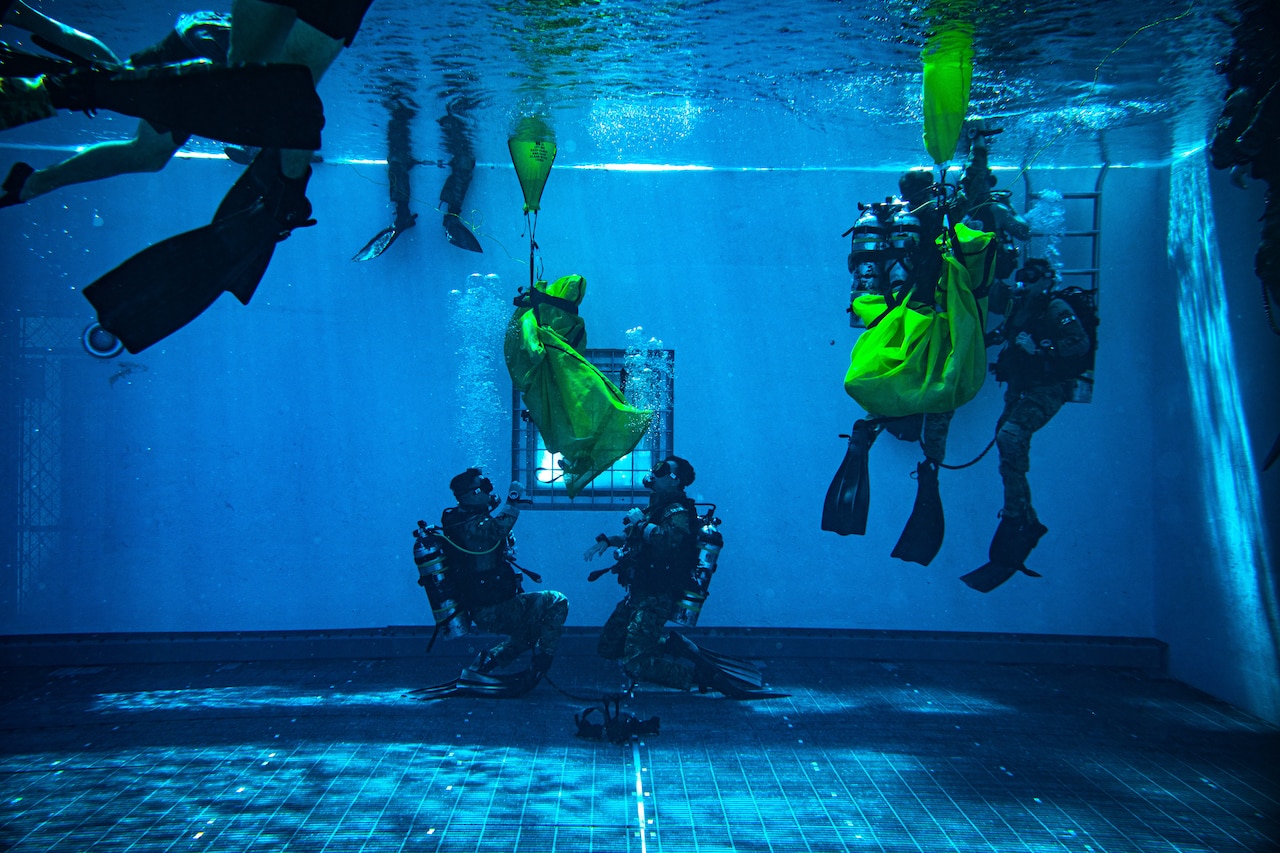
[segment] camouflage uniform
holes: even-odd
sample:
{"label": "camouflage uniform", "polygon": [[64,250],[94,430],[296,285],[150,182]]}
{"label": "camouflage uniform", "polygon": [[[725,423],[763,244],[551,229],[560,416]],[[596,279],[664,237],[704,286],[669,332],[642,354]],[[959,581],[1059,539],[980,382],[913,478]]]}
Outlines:
{"label": "camouflage uniform", "polygon": [[[1011,328],[1006,331],[1008,342],[997,359],[996,378],[1009,384],[1005,394],[1005,404],[996,438],[1000,461],[999,468],[1004,487],[1003,516],[1036,520],[1027,473],[1030,468],[1030,448],[1032,435],[1048,423],[1071,396],[1073,382],[1070,368],[1060,367],[1076,361],[1090,350],[1089,338],[1071,306],[1063,300],[1052,299],[1045,310],[1024,324],[1024,328]],[[1026,331],[1036,343],[1037,353],[1027,353],[1012,342],[1020,331]]]}
{"label": "camouflage uniform", "polygon": [[678,598],[691,571],[696,542],[694,531],[696,511],[686,497],[656,507],[652,502],[646,510],[646,522],[660,527],[660,534],[644,539],[636,533],[646,524],[634,524],[628,537],[634,574],[629,580],[627,597],[619,603],[603,627],[597,652],[606,659],[618,660],[631,678],[683,690],[689,688],[694,680],[692,663],[664,657],[665,623],[673,615]]}
{"label": "camouflage uniform", "polygon": [[480,656],[486,668],[500,668],[510,664],[526,650],[549,657],[554,655],[568,612],[567,599],[561,593],[550,590],[528,593],[522,592],[521,577],[506,559],[506,543],[518,516],[505,510],[493,517],[486,511],[457,507],[444,511],[441,526],[447,541],[447,554],[451,567],[457,567],[461,605],[469,610],[472,621],[483,631],[508,636]]}

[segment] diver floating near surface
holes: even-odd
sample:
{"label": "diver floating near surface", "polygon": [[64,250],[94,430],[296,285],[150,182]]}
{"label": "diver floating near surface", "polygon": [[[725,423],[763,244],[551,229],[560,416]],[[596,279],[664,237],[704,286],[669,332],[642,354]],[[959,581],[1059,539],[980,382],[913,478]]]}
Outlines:
{"label": "diver floating near surface", "polygon": [[989,344],[1004,345],[991,369],[997,381],[1007,385],[996,437],[1004,496],[999,525],[990,545],[988,563],[961,578],[969,587],[987,594],[1019,572],[1036,578],[1041,575],[1027,568],[1024,562],[1048,530],[1033,508],[1027,474],[1030,467],[1030,447],[1033,434],[1044,427],[1068,401],[1083,396],[1076,391],[1079,384],[1090,382],[1096,348],[1096,292],[1074,287],[1060,287],[1058,274],[1047,260],[1031,259],[1017,274],[1015,284],[995,286],[989,304],[991,312],[1005,316],[1002,324],[989,335]]}
{"label": "diver floating near surface", "polygon": [[[387,129],[387,163],[390,199],[395,212],[393,224],[379,232],[351,260],[366,261],[378,257],[404,232],[415,225],[418,215],[409,209],[412,198],[410,172],[413,167],[431,162],[416,159],[413,154],[411,125],[418,108],[399,86],[387,102],[390,113]],[[483,253],[482,247],[462,218],[465,199],[474,172],[475,162],[469,131],[463,116],[472,103],[464,96],[449,101],[446,114],[436,121],[441,127],[445,151],[449,154],[449,173],[439,197],[444,207],[443,226],[448,243],[464,250]]]}
{"label": "diver floating near surface", "polygon": [[594,581],[612,572],[627,592],[603,626],[597,650],[602,658],[618,661],[630,680],[651,682],[678,690],[714,690],[736,700],[781,696],[765,687],[759,669],[749,661],[703,649],[677,631],[664,629],[668,620],[692,627],[700,614],[723,543],[713,508],[701,517],[685,490],[696,479],[693,465],[681,457],[669,456],[644,477],[644,484],[651,492],[648,506],[631,508],[623,519],[623,535],[598,534],[595,542],[583,555],[587,562],[615,548],[615,565],[590,572],[587,580]]}
{"label": "diver floating near surface", "polygon": [[[567,598],[557,591],[523,592],[523,577],[542,582],[538,575],[515,564],[513,531],[522,505],[529,503],[522,485],[514,481],[504,504],[493,493],[492,483],[476,468],[467,469],[449,482],[458,506],[444,510],[439,528],[428,528],[423,521],[415,532],[415,561],[419,569],[419,584],[426,590],[436,624],[435,636],[457,637],[467,634],[472,623],[483,632],[505,635],[505,639],[481,653],[452,681],[409,692],[423,700],[455,695],[506,698],[520,696],[534,688],[550,668],[568,611]],[[511,674],[497,671],[510,666],[526,651],[533,653],[530,667]]]}
{"label": "diver floating near surface", "polygon": [[475,166],[474,149],[466,114],[474,105],[474,101],[466,96],[460,96],[447,103],[446,114],[437,120],[441,128],[445,151],[450,155],[449,166],[450,171],[440,194],[440,200],[445,208],[442,224],[448,240],[453,245],[468,251],[483,253],[482,247],[462,217],[465,199],[471,182]]}
{"label": "diver floating near surface", "polygon": [[[295,147],[266,143],[221,201],[210,224],[161,241],[134,255],[84,289],[84,294],[97,311],[100,327],[117,338],[131,354],[158,343],[198,317],[226,291],[247,306],[272,259],[276,244],[288,238],[294,230],[316,224],[306,192],[312,173],[311,162],[319,142],[318,126],[314,142]],[[305,77],[314,96],[314,87],[339,54],[353,42],[371,0],[338,0],[324,4],[294,4],[299,8],[258,0],[239,0],[233,22],[229,72],[267,68],[289,68]],[[175,122],[175,126],[201,132],[196,126]],[[283,64],[261,66],[254,63],[267,60]]]}
{"label": "diver floating near surface", "polygon": [[[1274,46],[1280,35],[1280,10],[1274,2],[1243,2],[1241,18],[1234,31],[1234,43],[1228,58],[1217,67],[1226,78],[1228,86],[1225,104],[1210,145],[1211,160],[1215,169],[1231,168],[1233,182],[1243,188],[1246,175],[1267,183],[1259,244],[1255,257],[1254,270],[1262,285],[1263,308],[1273,333],[1280,334],[1280,182],[1280,59]],[[1277,436],[1261,467],[1265,472],[1280,456],[1280,436]]]}
{"label": "diver floating near surface", "polygon": [[394,210],[393,224],[379,232],[358,252],[352,257],[353,261],[366,261],[378,257],[404,232],[415,225],[418,215],[410,210],[411,193],[410,170],[421,162],[415,159],[412,152],[411,123],[417,112],[413,100],[403,93],[403,86],[398,86],[385,103],[390,111],[387,126],[387,166],[390,200]]}
{"label": "diver floating near surface", "polygon": [[987,292],[992,283],[1015,270],[1018,251],[1014,242],[1030,237],[1030,226],[1008,205],[1008,194],[997,192],[988,161],[988,141],[1001,131],[970,122],[971,157],[959,187],[934,180],[931,170],[906,171],[899,179],[899,197],[860,207],[861,215],[845,236],[852,237],[848,265],[853,278],[850,309],[852,326],[866,328],[855,345],[845,383],[846,390],[869,414],[855,423],[844,459],[824,500],[822,528],[843,535],[864,535],[870,503],[867,457],[878,434],[885,429],[900,439],[920,443],[926,458],[916,466],[917,494],[911,514],[891,556],[928,566],[941,547],[945,524],[937,471],[944,464],[947,434],[955,409],[976,395],[986,375],[984,331]]}

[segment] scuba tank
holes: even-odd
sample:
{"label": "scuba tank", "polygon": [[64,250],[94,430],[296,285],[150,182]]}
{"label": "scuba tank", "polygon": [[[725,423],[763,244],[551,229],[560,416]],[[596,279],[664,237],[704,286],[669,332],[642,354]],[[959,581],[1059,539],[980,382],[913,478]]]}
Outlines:
{"label": "scuba tank", "polygon": [[[860,214],[854,224],[843,236],[851,236],[851,248],[848,257],[848,270],[853,276],[851,287],[850,304],[862,294],[884,292],[884,271],[882,267],[885,251],[888,247],[888,226],[880,214],[880,203],[864,204],[860,202],[858,206]],[[855,312],[850,311],[850,326],[861,327],[861,320]]]}
{"label": "scuba tank", "polygon": [[[861,296],[868,294],[890,295],[910,279],[909,259],[920,243],[922,230],[920,221],[910,210],[910,204],[890,197],[884,201],[869,204],[859,203],[860,216],[844,236],[851,236],[851,249],[848,259],[849,272],[853,275],[850,298],[850,304]],[[850,326],[856,328],[863,327],[863,322],[857,313],[850,310]]]}
{"label": "scuba tank", "polygon": [[427,594],[436,628],[432,643],[437,635],[443,635],[446,639],[463,636],[469,633],[470,623],[468,614],[460,610],[458,598],[445,557],[444,544],[439,527],[427,527],[426,522],[420,520],[414,532],[413,556],[419,572],[418,584],[423,587]]}
{"label": "scuba tank", "polygon": [[670,621],[689,627],[695,627],[707,597],[711,580],[717,568],[718,557],[723,545],[723,538],[719,530],[720,519],[715,516],[715,505],[711,504],[709,510],[699,518],[696,539],[698,548],[696,562],[689,580]]}
{"label": "scuba tank", "polygon": [[889,247],[901,256],[905,256],[914,251],[921,241],[921,222],[910,210],[908,204],[903,204],[896,209],[891,218],[888,236]]}

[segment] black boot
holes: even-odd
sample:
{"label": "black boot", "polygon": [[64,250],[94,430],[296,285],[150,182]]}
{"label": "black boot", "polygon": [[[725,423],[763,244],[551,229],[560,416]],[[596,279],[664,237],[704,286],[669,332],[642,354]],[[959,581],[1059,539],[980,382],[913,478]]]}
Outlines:
{"label": "black boot", "polygon": [[487,674],[496,667],[496,659],[488,650],[480,652],[467,668],[469,671],[480,674]]}
{"label": "black boot", "polygon": [[1048,529],[1035,518],[1029,516],[1019,517],[1006,515],[1002,517],[989,548],[989,557],[991,561],[1021,567]]}
{"label": "black boot", "polygon": [[987,593],[1000,586],[1018,572],[1034,577],[1042,576],[1024,566],[1025,561],[1040,539],[1047,531],[1047,527],[1033,517],[1018,517],[1003,515],[989,547],[989,562],[974,571],[962,576],[961,580],[967,585],[980,592]]}

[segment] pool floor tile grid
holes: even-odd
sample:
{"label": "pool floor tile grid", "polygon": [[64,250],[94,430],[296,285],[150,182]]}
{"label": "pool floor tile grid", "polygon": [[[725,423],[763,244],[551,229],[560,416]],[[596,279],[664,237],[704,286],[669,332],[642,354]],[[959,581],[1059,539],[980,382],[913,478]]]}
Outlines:
{"label": "pool floor tile grid", "polygon": [[1280,730],[1178,683],[1123,670],[1070,667],[789,659],[764,662],[770,682],[789,697],[753,702],[643,688],[622,703],[624,712],[661,717],[661,733],[618,744],[577,738],[573,717],[618,685],[617,671],[592,658],[565,657],[540,688],[520,700],[453,699],[420,703],[405,691],[449,677],[457,660],[290,661],[0,669],[0,850],[37,851],[644,851],[1004,851],[1110,853],[1280,850]]}

